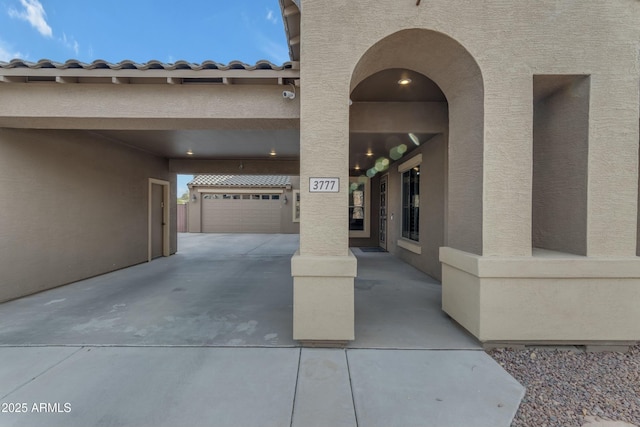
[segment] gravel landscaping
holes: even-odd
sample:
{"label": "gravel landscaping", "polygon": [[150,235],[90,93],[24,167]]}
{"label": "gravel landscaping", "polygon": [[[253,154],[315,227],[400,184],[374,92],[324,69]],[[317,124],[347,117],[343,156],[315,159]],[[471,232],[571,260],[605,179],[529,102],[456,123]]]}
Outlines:
{"label": "gravel landscaping", "polygon": [[496,361],[526,388],[526,394],[514,419],[511,427],[563,427],[582,426],[589,420],[585,417],[597,417],[605,420],[622,421],[640,426],[640,345],[636,345],[626,353],[588,353],[578,347],[571,347],[567,349],[546,349],[542,347],[527,348],[523,350],[497,349],[487,351]]}

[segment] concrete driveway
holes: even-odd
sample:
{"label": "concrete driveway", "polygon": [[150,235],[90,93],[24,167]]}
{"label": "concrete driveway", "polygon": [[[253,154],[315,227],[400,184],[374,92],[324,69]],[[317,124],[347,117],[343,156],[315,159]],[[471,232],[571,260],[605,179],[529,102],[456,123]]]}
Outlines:
{"label": "concrete driveway", "polygon": [[478,343],[440,312],[440,285],[389,254],[354,251],[359,261],[359,276],[356,282],[356,340],[346,349],[300,349],[292,338],[292,283],[289,260],[299,244],[296,235],[181,234],[178,254],[0,305],[0,403],[6,411],[0,412],[0,426],[169,426],[182,425],[205,426],[509,426],[525,390],[481,350]]}
{"label": "concrete driveway", "polygon": [[[236,234],[180,234],[178,254],[2,304],[0,310],[0,345],[84,345],[257,346],[278,347],[298,345],[292,338],[292,281],[289,262],[298,245],[298,235]],[[387,253],[365,253],[354,247],[359,265],[355,286],[356,320],[356,340],[349,346],[353,348],[471,349],[480,349],[476,340],[452,322],[441,310],[441,289],[439,283]]]}

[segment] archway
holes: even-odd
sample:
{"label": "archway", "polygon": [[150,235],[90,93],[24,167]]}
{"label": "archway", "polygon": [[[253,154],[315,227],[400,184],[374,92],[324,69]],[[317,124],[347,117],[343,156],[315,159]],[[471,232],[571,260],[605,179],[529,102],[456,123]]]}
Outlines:
{"label": "archway", "polygon": [[[445,336],[461,348],[472,344],[472,340],[454,327],[442,310],[442,270],[439,257],[440,248],[446,246],[470,253],[482,254],[484,99],[483,81],[479,67],[468,51],[456,41],[441,33],[422,29],[412,29],[398,32],[383,38],[367,50],[355,66],[350,83],[349,160],[352,193],[369,191],[369,198],[364,200],[364,217],[369,216],[369,235],[359,236],[350,229],[350,246],[358,246],[359,275],[356,281],[356,345],[392,342],[394,346],[431,346],[448,345],[437,338]],[[371,255],[361,247],[378,246],[432,277],[435,281],[397,265],[391,268],[391,254]],[[355,223],[357,205],[362,195],[350,196],[349,224]],[[378,267],[386,263],[394,272],[385,273]]]}
{"label": "archway", "polygon": [[[458,42],[446,35],[435,31],[422,29],[410,29],[397,32],[384,38],[368,49],[360,59],[353,71],[350,87],[352,95],[365,80],[392,76],[395,70],[404,71],[408,74],[425,77],[428,81],[422,81],[429,88],[428,80],[440,89],[446,98],[446,109],[448,113],[448,128],[442,134],[448,146],[445,159],[445,186],[444,241],[442,245],[481,255],[482,251],[483,144],[484,134],[484,92],[481,70],[471,54]],[[392,93],[385,101],[389,104],[377,113],[381,118],[388,106],[397,109],[405,121],[404,126],[413,126],[421,130],[429,130],[432,124],[437,127],[434,119],[441,116],[442,100],[417,97],[421,105],[416,105],[413,98],[395,100]],[[354,131],[354,124],[359,106],[352,105],[351,130]],[[397,120],[390,128],[398,124]]]}

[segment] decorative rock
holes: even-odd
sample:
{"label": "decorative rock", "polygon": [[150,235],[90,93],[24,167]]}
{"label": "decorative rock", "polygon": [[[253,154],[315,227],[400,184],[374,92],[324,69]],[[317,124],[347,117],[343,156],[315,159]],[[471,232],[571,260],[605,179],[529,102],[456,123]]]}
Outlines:
{"label": "decorative rock", "polygon": [[541,348],[518,350],[508,349],[487,351],[499,364],[527,388],[526,394],[514,419],[512,427],[548,426],[555,427],[640,427],[640,353],[640,345],[630,347],[627,353],[568,351]]}

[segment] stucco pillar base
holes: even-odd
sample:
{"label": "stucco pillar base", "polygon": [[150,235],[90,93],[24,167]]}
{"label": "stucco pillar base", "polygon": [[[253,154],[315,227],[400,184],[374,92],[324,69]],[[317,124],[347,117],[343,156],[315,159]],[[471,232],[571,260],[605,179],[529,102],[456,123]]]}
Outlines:
{"label": "stucco pillar base", "polygon": [[519,343],[609,345],[623,345],[640,340],[640,311],[637,307],[640,300],[640,257],[586,257],[547,251],[534,250],[532,257],[484,257],[445,247],[440,249],[443,276],[442,285],[443,310],[482,342]]}
{"label": "stucco pillar base", "polygon": [[345,342],[355,339],[354,290],[354,279],[357,274],[357,262],[355,257],[349,250],[349,255],[344,257],[334,256],[302,256],[297,252],[292,259],[292,275],[294,279],[294,288],[293,339],[305,342],[312,342],[316,345],[320,345],[322,341],[331,342]]}

